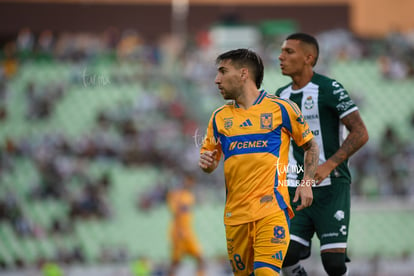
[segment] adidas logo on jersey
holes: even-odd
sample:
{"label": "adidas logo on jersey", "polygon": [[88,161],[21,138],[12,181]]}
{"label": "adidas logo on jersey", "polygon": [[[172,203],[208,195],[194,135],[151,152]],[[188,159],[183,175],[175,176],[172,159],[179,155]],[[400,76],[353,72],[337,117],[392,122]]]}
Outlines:
{"label": "adidas logo on jersey", "polygon": [[277,260],[283,260],[283,254],[281,250],[280,251],[276,253],[271,257]]}
{"label": "adidas logo on jersey", "polygon": [[246,120],[239,126],[240,128],[245,127],[252,126],[252,124],[250,120],[251,119],[248,119]]}

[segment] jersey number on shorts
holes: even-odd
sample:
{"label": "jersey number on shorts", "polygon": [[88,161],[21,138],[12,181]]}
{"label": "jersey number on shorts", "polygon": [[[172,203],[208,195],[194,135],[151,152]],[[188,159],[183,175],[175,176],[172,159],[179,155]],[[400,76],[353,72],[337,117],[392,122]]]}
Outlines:
{"label": "jersey number on shorts", "polygon": [[239,254],[235,254],[233,257],[233,260],[230,260],[231,265],[234,273],[235,272],[238,270],[241,271],[245,269],[245,265],[242,261],[241,256]]}

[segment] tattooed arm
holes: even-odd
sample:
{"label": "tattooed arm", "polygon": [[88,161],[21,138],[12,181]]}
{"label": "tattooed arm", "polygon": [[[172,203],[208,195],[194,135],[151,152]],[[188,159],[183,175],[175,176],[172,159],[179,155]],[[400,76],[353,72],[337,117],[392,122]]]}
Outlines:
{"label": "tattooed arm", "polygon": [[319,148],[316,142],[314,139],[313,139],[303,145],[302,148],[304,151],[304,175],[303,179],[309,180],[313,180],[318,166],[319,156]]}
{"label": "tattooed arm", "polygon": [[367,130],[362,120],[358,111],[354,111],[345,117],[341,120],[346,127],[349,131],[349,133],[347,137],[339,149],[324,163],[320,165],[317,169],[315,176],[315,180],[319,183],[324,179],[340,164],[351,156],[363,146],[367,142],[369,138]]}
{"label": "tattooed arm", "polygon": [[302,203],[295,209],[299,211],[311,205],[313,200],[312,186],[315,182],[314,177],[316,170],[318,166],[319,154],[319,149],[317,144],[313,139],[301,146],[305,150],[304,157],[304,176],[300,184],[298,185],[293,202],[295,202],[300,198]]}

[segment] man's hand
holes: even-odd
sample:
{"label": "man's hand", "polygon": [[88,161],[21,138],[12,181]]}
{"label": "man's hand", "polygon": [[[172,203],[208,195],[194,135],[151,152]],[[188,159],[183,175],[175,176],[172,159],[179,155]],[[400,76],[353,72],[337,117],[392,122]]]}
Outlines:
{"label": "man's hand", "polygon": [[336,168],[336,165],[332,162],[329,160],[327,160],[327,161],[317,167],[317,169],[314,178],[316,182],[316,185],[320,184],[323,180],[329,176],[332,171]]}
{"label": "man's hand", "polygon": [[200,156],[199,162],[199,166],[204,172],[211,173],[217,167],[218,163],[218,162],[216,159],[217,153],[218,155],[218,150],[216,149],[213,151],[209,151],[203,152]]}
{"label": "man's hand", "polygon": [[300,197],[301,203],[296,209],[296,211],[299,211],[305,208],[310,206],[312,204],[313,198],[312,185],[316,182],[313,180],[307,180],[303,179],[296,189],[295,196],[293,200],[293,202],[297,202]]}

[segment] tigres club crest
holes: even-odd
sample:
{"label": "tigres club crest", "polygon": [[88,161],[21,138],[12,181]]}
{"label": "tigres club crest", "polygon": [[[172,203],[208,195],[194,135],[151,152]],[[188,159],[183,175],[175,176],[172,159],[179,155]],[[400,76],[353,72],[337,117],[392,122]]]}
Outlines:
{"label": "tigres club crest", "polygon": [[285,244],[288,242],[285,239],[286,235],[285,232],[285,228],[282,226],[275,226],[274,229],[274,236],[271,240],[272,243],[279,244]]}
{"label": "tigres club crest", "polygon": [[262,113],[260,117],[260,128],[263,129],[272,129],[273,123],[273,114],[271,113]]}
{"label": "tigres club crest", "polygon": [[232,118],[224,118],[224,128],[227,129],[231,128],[233,124],[233,122]]}
{"label": "tigres club crest", "polygon": [[308,96],[305,101],[304,104],[305,109],[310,110],[308,109],[312,109],[314,105],[314,100],[313,102],[312,96]]}

